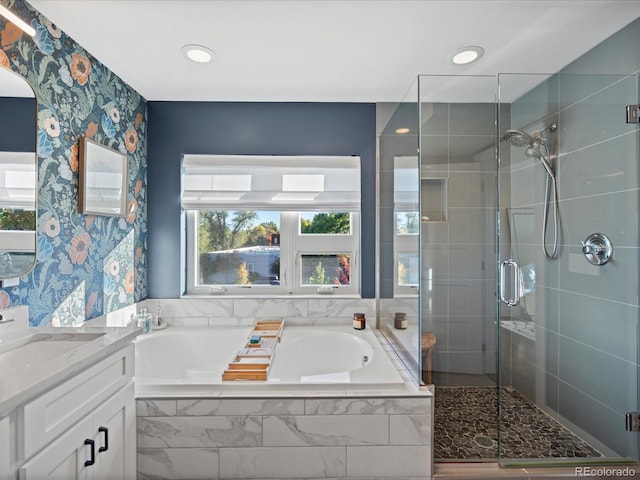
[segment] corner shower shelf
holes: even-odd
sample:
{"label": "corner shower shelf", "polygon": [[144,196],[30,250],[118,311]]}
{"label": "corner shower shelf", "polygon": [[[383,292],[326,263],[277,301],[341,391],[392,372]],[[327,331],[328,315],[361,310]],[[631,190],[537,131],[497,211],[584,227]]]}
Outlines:
{"label": "corner shower shelf", "polygon": [[267,380],[268,375],[275,353],[276,348],[281,339],[284,328],[284,320],[271,320],[267,321],[258,321],[254,326],[253,330],[245,347],[239,350],[227,369],[222,373],[222,381],[239,380],[254,380],[263,381]]}

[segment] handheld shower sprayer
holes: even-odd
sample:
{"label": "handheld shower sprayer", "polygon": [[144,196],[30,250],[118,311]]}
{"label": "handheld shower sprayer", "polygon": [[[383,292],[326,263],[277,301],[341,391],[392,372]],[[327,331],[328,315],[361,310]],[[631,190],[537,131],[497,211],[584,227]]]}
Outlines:
{"label": "handheld shower sprayer", "polygon": [[525,155],[530,158],[539,158],[542,156],[540,152],[540,146],[544,145],[544,146],[548,154],[549,149],[549,145],[544,135],[546,131],[553,132],[557,130],[558,126],[557,122],[553,122],[548,126],[537,132],[532,135],[526,132],[520,130],[514,129],[507,130],[502,139],[509,142],[512,146],[521,147],[526,147]]}
{"label": "handheld shower sprayer", "polygon": [[[542,248],[545,256],[550,259],[554,258],[557,254],[558,242],[559,218],[557,192],[555,173],[552,166],[551,159],[551,150],[549,141],[545,138],[545,132],[555,132],[558,127],[557,121],[539,131],[532,134],[516,129],[507,130],[502,138],[514,147],[524,147],[527,158],[535,159],[540,161],[546,172],[545,197],[543,216]],[[546,240],[547,232],[548,214],[551,202],[553,202],[554,228],[554,238],[551,250],[548,249]]]}

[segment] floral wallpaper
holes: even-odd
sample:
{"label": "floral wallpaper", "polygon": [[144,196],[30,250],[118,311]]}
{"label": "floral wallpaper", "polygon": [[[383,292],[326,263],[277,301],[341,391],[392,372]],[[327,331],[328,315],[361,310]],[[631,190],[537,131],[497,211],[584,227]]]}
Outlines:
{"label": "floral wallpaper", "polygon": [[[21,278],[18,286],[0,289],[0,308],[22,304],[29,305],[31,325],[60,324],[74,324],[131,304],[147,296],[146,267],[146,159],[147,143],[146,100],[62,31],[23,0],[0,0],[2,4],[27,21],[37,32],[33,39],[0,16],[0,66],[17,72],[31,83],[37,95],[38,212],[37,264],[31,273]],[[83,135],[129,156],[128,214],[125,218],[78,214],[78,162],[79,140]]]}

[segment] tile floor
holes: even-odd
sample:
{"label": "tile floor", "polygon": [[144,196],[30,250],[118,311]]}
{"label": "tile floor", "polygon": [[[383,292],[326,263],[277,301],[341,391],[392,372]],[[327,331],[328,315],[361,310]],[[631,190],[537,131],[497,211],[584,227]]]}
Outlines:
{"label": "tile floor", "polygon": [[462,461],[495,460],[498,456],[498,437],[500,428],[502,458],[522,459],[527,458],[591,458],[603,456],[598,451],[583,441],[537,407],[519,392],[508,388],[502,388],[503,420],[499,428],[498,419],[498,388],[489,386],[475,386],[471,387],[436,387],[435,414],[434,456],[437,461]]}

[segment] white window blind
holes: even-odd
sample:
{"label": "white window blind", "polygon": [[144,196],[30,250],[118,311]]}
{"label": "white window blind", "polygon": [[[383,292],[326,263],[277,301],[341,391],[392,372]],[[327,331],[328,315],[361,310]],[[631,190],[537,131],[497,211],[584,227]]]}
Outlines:
{"label": "white window blind", "polygon": [[394,159],[394,205],[396,209],[413,210],[417,211],[419,208],[420,169],[417,157],[396,156]]}
{"label": "white window blind", "polygon": [[353,156],[263,156],[185,155],[183,159],[182,186],[181,201],[185,210],[209,209],[304,211],[358,211],[360,207],[360,158]]}

